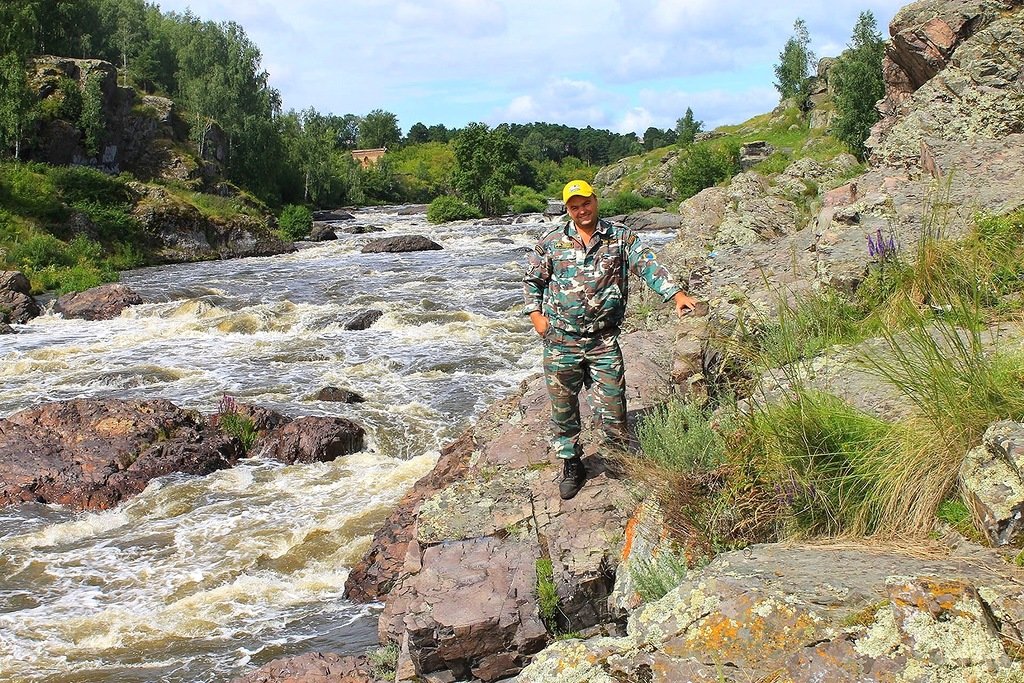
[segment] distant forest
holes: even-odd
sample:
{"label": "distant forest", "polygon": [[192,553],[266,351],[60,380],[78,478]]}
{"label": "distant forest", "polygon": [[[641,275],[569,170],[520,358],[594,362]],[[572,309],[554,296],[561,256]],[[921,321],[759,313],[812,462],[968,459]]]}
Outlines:
{"label": "distant forest", "polygon": [[[396,201],[426,201],[455,189],[449,171],[455,160],[452,144],[460,135],[485,136],[490,146],[512,154],[510,171],[503,182],[540,190],[574,172],[581,172],[642,151],[645,146],[637,135],[543,123],[500,125],[492,129],[478,122],[458,130],[416,121],[404,136],[395,115],[379,109],[360,115],[283,110],[280,94],[270,84],[260,51],[236,22],[208,22],[190,13],[167,13],[142,0],[4,0],[0,8],[0,154],[14,157],[24,143],[30,149],[33,124],[40,115],[25,76],[33,56],[48,55],[107,60],[119,69],[119,83],[146,93],[163,95],[174,99],[198,143],[211,125],[221,128],[230,144],[226,168],[228,178],[274,206],[292,203],[319,205]],[[352,162],[348,149],[388,147],[387,161],[367,173]],[[676,131],[651,128],[645,136],[646,149],[674,142]]]}

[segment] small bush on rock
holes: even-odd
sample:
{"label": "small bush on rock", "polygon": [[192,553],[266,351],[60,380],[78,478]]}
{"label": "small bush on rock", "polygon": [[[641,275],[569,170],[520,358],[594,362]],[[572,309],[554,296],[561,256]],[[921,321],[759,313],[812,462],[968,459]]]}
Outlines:
{"label": "small bush on rock", "polygon": [[428,221],[435,224],[458,220],[476,219],[482,217],[481,211],[454,196],[444,195],[433,200],[428,207],[427,216]]}
{"label": "small bush on rock", "polygon": [[284,207],[279,218],[279,226],[282,233],[287,239],[294,240],[301,239],[308,236],[312,229],[312,214],[309,208],[299,205],[288,205]]}

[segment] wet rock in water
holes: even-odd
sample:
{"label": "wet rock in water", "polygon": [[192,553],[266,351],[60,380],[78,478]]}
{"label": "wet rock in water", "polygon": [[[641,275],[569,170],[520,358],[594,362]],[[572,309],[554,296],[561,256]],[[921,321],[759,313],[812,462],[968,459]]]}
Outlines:
{"label": "wet rock in water", "polygon": [[233,679],[231,683],[370,683],[377,680],[372,673],[373,668],[365,656],[344,656],[333,653],[308,653],[302,655],[274,660],[243,676]]}
{"label": "wet rock in water", "polygon": [[0,335],[5,334],[14,334],[15,330],[5,323],[0,322]]}
{"label": "wet rock in water", "polygon": [[351,403],[360,403],[365,401],[364,397],[357,393],[347,389],[330,386],[319,390],[315,397],[316,400],[323,401]]}
{"label": "wet rock in water", "polygon": [[491,238],[484,240],[483,244],[490,244],[509,245],[514,244],[514,240],[507,238]]}
{"label": "wet rock in water", "polygon": [[127,286],[119,284],[106,284],[81,292],[73,292],[59,297],[53,309],[67,319],[106,320],[118,317],[125,308],[143,303],[142,298],[135,292]]}
{"label": "wet rock in water", "polygon": [[333,210],[314,211],[312,217],[315,222],[328,222],[354,220],[354,216],[350,213],[346,211],[338,209]]}
{"label": "wet rock in water", "polygon": [[21,411],[0,422],[0,506],[24,502],[57,503],[77,509],[101,510],[110,508],[143,490],[151,479],[172,473],[205,474],[234,465],[242,454],[240,445],[207,423],[199,413],[184,410],[165,400],[78,399],[51,403]]}
{"label": "wet rock in water", "polygon": [[376,309],[364,309],[355,314],[344,323],[343,329],[348,330],[363,330],[367,329],[383,315],[383,311]]}
{"label": "wet rock in water", "polygon": [[42,312],[40,307],[32,296],[30,284],[25,275],[18,271],[0,271],[0,322],[24,323],[31,319],[39,316]]}
{"label": "wet rock in water", "polygon": [[408,205],[401,208],[397,211],[397,215],[401,215],[403,216],[425,214],[430,206],[422,203],[417,205]]}
{"label": "wet rock in water", "polygon": [[363,246],[362,253],[395,253],[436,250],[442,250],[442,246],[422,235],[402,235],[392,237],[376,239]]}
{"label": "wet rock in water", "polygon": [[321,223],[314,223],[309,237],[311,241],[331,241],[337,239],[337,235],[333,226],[328,225]]}
{"label": "wet rock in water", "polygon": [[299,418],[268,433],[260,442],[255,454],[258,457],[273,459],[288,464],[332,461],[339,457],[359,451],[363,448],[365,432],[363,428],[350,420],[337,417],[319,417],[312,416]]}
{"label": "wet rock in water", "polygon": [[345,228],[344,232],[352,234],[364,234],[380,232],[384,232],[385,228],[379,226],[365,225],[356,225],[349,228]]}

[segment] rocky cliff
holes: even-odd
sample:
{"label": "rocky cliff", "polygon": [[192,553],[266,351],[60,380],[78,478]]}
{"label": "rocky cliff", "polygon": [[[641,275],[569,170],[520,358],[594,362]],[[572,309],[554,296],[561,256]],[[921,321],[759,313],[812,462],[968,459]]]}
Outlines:
{"label": "rocky cliff", "polygon": [[[134,217],[143,227],[148,262],[163,263],[278,254],[293,248],[274,234],[276,222],[268,207],[223,179],[222,171],[227,152],[227,140],[218,127],[212,126],[206,131],[201,155],[175,102],[119,85],[117,69],[106,61],[45,56],[33,59],[30,80],[39,98],[41,115],[35,142],[25,150],[28,158],[54,165],[88,166],[109,174],[130,173],[134,179],[127,187]],[[87,215],[71,208],[62,233],[95,237]],[[194,199],[209,194],[204,202],[224,208],[216,212],[204,211]]]}

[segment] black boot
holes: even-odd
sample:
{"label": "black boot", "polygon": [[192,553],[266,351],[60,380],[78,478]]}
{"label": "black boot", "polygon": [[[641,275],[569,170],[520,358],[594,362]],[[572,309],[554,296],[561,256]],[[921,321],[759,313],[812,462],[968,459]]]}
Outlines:
{"label": "black boot", "polygon": [[564,460],[563,476],[559,484],[560,497],[564,500],[572,499],[583,486],[586,480],[586,471],[581,458],[579,456]]}

